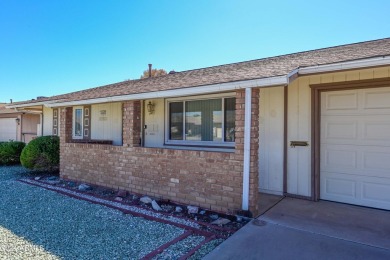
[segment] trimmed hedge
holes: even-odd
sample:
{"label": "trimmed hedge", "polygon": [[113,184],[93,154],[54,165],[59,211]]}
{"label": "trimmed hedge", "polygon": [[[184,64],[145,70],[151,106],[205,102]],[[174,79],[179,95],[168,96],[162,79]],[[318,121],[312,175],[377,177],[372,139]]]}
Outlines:
{"label": "trimmed hedge", "polygon": [[58,169],[59,165],[59,145],[60,141],[58,136],[43,136],[35,139],[29,142],[28,144],[23,150],[20,157],[20,160],[23,166],[29,169],[46,170],[52,171]]}
{"label": "trimmed hedge", "polygon": [[19,164],[20,162],[20,156],[24,147],[25,147],[25,143],[17,141],[11,141],[9,142],[0,142],[0,165],[4,165]]}

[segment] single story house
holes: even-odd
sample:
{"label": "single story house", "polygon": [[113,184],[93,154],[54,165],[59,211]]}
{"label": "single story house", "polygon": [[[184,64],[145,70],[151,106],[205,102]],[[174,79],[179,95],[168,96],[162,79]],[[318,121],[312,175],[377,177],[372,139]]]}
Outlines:
{"label": "single story house", "polygon": [[27,143],[39,135],[41,135],[41,129],[40,125],[41,115],[41,111],[20,111],[13,109],[5,108],[6,104],[0,104],[0,142],[9,141],[21,141]]}
{"label": "single story house", "polygon": [[19,109],[41,109],[43,113],[43,135],[60,135],[61,145],[60,173],[62,177],[153,196],[224,212],[247,211],[257,214],[260,192],[317,200],[321,199],[390,210],[390,38],[382,39],[224,65],[181,72],[173,72],[163,76],[122,82],[38,100],[22,102],[8,106]]}

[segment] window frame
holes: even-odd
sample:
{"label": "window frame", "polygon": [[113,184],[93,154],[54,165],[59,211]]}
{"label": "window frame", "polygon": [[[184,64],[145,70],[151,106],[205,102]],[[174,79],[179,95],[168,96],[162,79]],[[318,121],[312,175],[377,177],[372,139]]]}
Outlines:
{"label": "window frame", "polygon": [[[186,97],[170,98],[165,100],[165,122],[164,128],[165,132],[164,145],[188,146],[201,147],[218,147],[235,148],[235,141],[231,142],[225,141],[225,99],[230,98],[236,98],[236,92],[230,92],[228,93],[216,94],[208,95],[194,96]],[[186,102],[192,101],[207,100],[211,100],[214,99],[221,99],[221,106],[222,132],[222,141],[218,142],[214,141],[189,141],[184,139],[182,140],[169,140],[170,132],[170,123],[169,121],[170,117],[169,104],[173,102],[183,102],[183,138],[185,138],[186,124]]]}
{"label": "window frame", "polygon": [[[73,107],[73,112],[72,129],[72,138],[75,139],[83,139],[84,137],[84,107],[82,106],[77,106]],[[76,130],[75,127],[76,114],[76,110],[80,110],[79,109],[81,110],[81,134],[80,136],[76,136],[75,131]]]}

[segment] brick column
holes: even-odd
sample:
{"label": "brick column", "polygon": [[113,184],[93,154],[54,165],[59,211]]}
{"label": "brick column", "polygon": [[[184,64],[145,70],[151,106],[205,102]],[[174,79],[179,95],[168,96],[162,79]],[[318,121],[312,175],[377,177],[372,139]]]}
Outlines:
{"label": "brick column", "polygon": [[124,102],[122,107],[123,113],[123,146],[136,147],[140,146],[141,136],[141,101],[138,100],[134,101],[130,101]]}
{"label": "brick column", "polygon": [[259,212],[259,167],[258,163],[259,157],[259,93],[259,89],[252,89],[251,112],[251,139],[250,162],[250,173],[249,196],[249,208],[252,213],[256,216]]}
{"label": "brick column", "polygon": [[[235,133],[235,154],[243,156],[244,148],[244,139],[245,109],[245,89],[236,91],[236,112]],[[243,157],[240,159],[243,160]]]}
{"label": "brick column", "polygon": [[68,143],[71,141],[72,137],[72,123],[73,111],[72,107],[67,107],[59,109],[60,113],[60,124],[59,128],[60,140],[61,143]]}

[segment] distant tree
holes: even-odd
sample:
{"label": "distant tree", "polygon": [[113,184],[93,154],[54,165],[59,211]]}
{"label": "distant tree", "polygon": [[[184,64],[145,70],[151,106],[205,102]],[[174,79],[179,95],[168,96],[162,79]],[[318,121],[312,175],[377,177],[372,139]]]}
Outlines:
{"label": "distant tree", "polygon": [[[151,76],[153,77],[165,75],[168,73],[163,69],[152,69],[151,72]],[[142,72],[144,73],[141,75],[141,79],[148,78],[149,76],[149,71],[148,69]]]}

